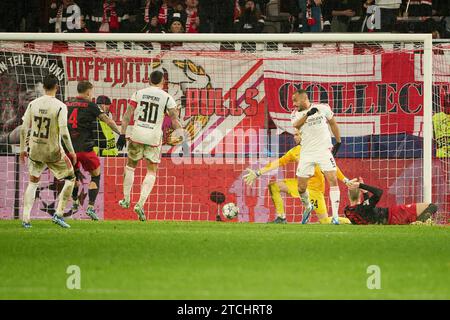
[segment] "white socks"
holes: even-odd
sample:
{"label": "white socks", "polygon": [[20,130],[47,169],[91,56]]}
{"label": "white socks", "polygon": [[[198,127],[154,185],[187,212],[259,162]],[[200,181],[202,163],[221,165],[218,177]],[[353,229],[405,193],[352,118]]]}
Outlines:
{"label": "white socks", "polygon": [[[149,195],[152,190],[155,183],[156,177],[154,174],[147,173],[142,183],[141,190],[140,198],[138,202],[139,206],[144,206],[145,203]],[[128,166],[125,167],[125,172],[123,186],[124,199],[130,203],[130,195],[131,191],[134,181],[134,177],[135,169]]]}
{"label": "white socks", "polygon": [[30,218],[31,210],[33,206],[35,198],[36,191],[40,183],[36,183],[30,182],[29,183],[24,194],[24,198],[23,213],[22,220],[25,222],[30,222]]}
{"label": "white socks", "polygon": [[156,178],[156,176],[152,174],[148,173],[147,173],[143,181],[141,188],[141,193],[140,198],[138,204],[142,207],[145,203],[149,195],[153,188]]}
{"label": "white socks", "polygon": [[123,185],[123,189],[124,199],[129,202],[130,202],[130,195],[131,191],[134,181],[134,174],[135,168],[133,168],[126,166],[125,168]]}
{"label": "white socks", "polygon": [[304,193],[300,194],[300,196],[301,200],[305,207],[306,208],[310,208],[311,206],[310,200],[309,198],[309,194],[307,190]]}
{"label": "white socks", "polygon": [[332,214],[333,218],[338,219],[338,213],[340,201],[340,191],[338,186],[331,186],[330,189],[329,193],[331,204],[332,210]]}
{"label": "white socks", "polygon": [[57,216],[62,217],[63,215],[63,210],[65,209],[67,202],[71,197],[72,193],[75,183],[75,179],[71,180],[66,179],[64,185],[58,198],[58,203],[56,211]]}

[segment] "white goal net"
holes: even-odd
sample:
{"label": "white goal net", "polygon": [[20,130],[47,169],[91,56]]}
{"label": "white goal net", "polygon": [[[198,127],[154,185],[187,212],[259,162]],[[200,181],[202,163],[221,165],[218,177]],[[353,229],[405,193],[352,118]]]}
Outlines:
{"label": "white goal net", "polygon": [[[340,127],[343,143],[335,161],[347,178],[363,177],[366,183],[384,189],[381,206],[426,201],[428,191],[440,208],[439,221],[446,222],[450,210],[449,169],[450,45],[445,43],[435,44],[433,52],[433,101],[425,100],[424,76],[427,72],[424,61],[424,42],[415,40],[366,42],[345,41],[341,42],[275,41],[270,37],[268,41],[242,42],[222,39],[200,42],[158,41],[142,34],[142,39],[129,38],[105,42],[95,38],[76,41],[0,41],[0,167],[3,182],[0,186],[0,218],[20,217],[27,168],[18,164],[18,127],[28,102],[43,94],[42,78],[50,72],[58,77],[61,87],[58,98],[64,100],[77,95],[76,88],[78,81],[87,80],[94,84],[94,97],[105,96],[111,101],[110,116],[120,125],[128,100],[135,91],[148,86],[148,76],[152,70],[164,71],[168,91],[180,106],[180,118],[189,138],[181,145],[174,145],[170,138],[171,128],[169,118],[164,123],[163,151],[155,186],[145,207],[148,218],[162,220],[216,220],[218,205],[210,199],[212,194],[223,193],[226,202],[235,202],[240,210],[238,221],[265,222],[275,218],[275,210],[268,191],[268,184],[274,180],[295,178],[295,162],[262,176],[253,187],[246,186],[242,178],[246,168],[257,169],[282,156],[294,146],[290,116],[292,109],[291,95],[298,88],[306,89],[311,100],[330,104]],[[117,203],[122,197],[123,172],[126,160],[126,151],[117,152],[111,144],[99,141],[102,170],[100,191],[96,205],[99,216],[105,219],[136,219],[133,211],[120,208]],[[60,184],[47,171],[43,176],[32,217],[43,218],[53,212]],[[301,200],[285,195],[284,208],[289,222],[301,221]],[[140,186],[146,170],[143,162],[136,171],[131,201],[135,203],[139,197]],[[434,130],[424,131],[424,112],[432,103]],[[85,209],[89,177],[86,172],[79,197]],[[427,183],[427,164],[432,165],[432,188]],[[433,145],[428,161],[424,142],[427,138]],[[341,192],[341,210],[348,202],[345,192]],[[85,220],[84,209],[72,217]]]}

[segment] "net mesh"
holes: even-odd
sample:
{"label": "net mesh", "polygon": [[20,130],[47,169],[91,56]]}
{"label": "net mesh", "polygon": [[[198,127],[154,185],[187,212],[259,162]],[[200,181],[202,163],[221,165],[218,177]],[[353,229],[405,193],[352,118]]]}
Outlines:
{"label": "net mesh", "polygon": [[[6,181],[0,188],[0,217],[9,218],[21,215],[22,196],[27,179],[27,168],[18,164],[18,127],[28,102],[43,94],[42,79],[48,73],[56,74],[62,86],[58,98],[65,100],[76,95],[77,81],[88,80],[93,83],[95,96],[105,95],[111,99],[110,116],[120,125],[130,97],[137,90],[148,86],[148,76],[152,70],[163,70],[167,84],[166,89],[175,99],[180,107],[180,116],[188,139],[181,145],[172,144],[170,119],[166,119],[163,126],[164,138],[156,184],[144,208],[149,219],[174,220],[214,220],[220,207],[210,199],[213,192],[223,193],[226,202],[235,202],[240,209],[239,221],[265,222],[275,218],[275,210],[268,189],[270,182],[295,178],[295,162],[260,177],[252,187],[246,186],[242,178],[247,168],[258,169],[282,156],[295,145],[290,117],[292,110],[291,94],[298,88],[306,89],[311,100],[330,104],[340,127],[343,143],[337,157],[337,164],[347,178],[363,177],[365,182],[381,188],[385,191],[380,205],[385,206],[423,201],[423,84],[422,43],[341,43],[337,44],[307,43],[167,43],[145,42],[4,42],[0,43],[1,141],[1,168]],[[445,108],[448,104],[449,44],[440,44],[434,51],[433,123],[435,139],[433,145],[433,199],[440,207],[439,221],[446,222],[449,213],[448,146],[449,133]],[[102,171],[101,186],[96,206],[98,215],[105,219],[136,219],[132,209],[122,209],[116,204],[122,197],[123,172],[126,161],[126,152],[119,152],[100,143]],[[54,211],[57,194],[62,185],[46,171],[42,179],[32,217],[46,217]],[[301,220],[302,205],[290,188],[287,194],[283,194],[284,208],[288,221],[297,222]],[[143,161],[136,171],[131,200],[134,204],[139,198],[141,183],[147,170]],[[84,208],[71,217],[86,219],[88,173],[84,172],[85,179],[79,195]],[[348,202],[345,185],[341,184],[341,211]],[[328,188],[325,184],[325,198],[328,203]]]}

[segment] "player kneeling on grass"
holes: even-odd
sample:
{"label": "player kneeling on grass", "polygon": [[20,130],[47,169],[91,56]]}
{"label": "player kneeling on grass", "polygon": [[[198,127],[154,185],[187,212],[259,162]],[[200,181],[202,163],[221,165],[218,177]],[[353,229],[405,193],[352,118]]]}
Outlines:
{"label": "player kneeling on grass", "polygon": [[[438,208],[434,203],[415,203],[403,205],[394,205],[388,208],[377,207],[376,205],[379,201],[383,193],[381,189],[364,184],[362,178],[359,178],[358,181],[352,181],[352,186],[349,187],[349,195],[350,205],[345,207],[344,212],[347,218],[354,224],[380,224],[399,225],[410,224],[419,221],[424,222],[431,218],[437,212]],[[361,204],[361,191],[364,196],[364,200]],[[369,192],[373,194],[370,197]]]}
{"label": "player kneeling on grass", "polygon": [[[331,217],[328,217],[327,209],[324,196],[325,191],[324,176],[319,167],[316,165],[314,174],[308,182],[307,189],[310,197],[310,201],[321,224],[331,224]],[[273,223],[286,223],[286,219],[281,192],[286,193],[295,198],[301,198],[298,189],[298,180],[294,177],[281,180],[269,183],[269,189],[270,195],[276,209],[277,216]],[[299,145],[301,141],[301,136],[299,131],[295,129],[294,138],[297,146],[291,149],[281,158],[270,163],[264,167],[256,171],[247,168],[248,173],[244,177],[245,182],[251,186],[257,178],[266,173],[293,162],[299,162],[301,146]],[[345,183],[349,183],[349,179],[346,178],[339,168],[337,168],[337,178]],[[310,218],[310,214],[302,216],[302,224],[307,224]],[[343,224],[351,224],[347,218],[339,217],[339,222]]]}
{"label": "player kneeling on grass", "polygon": [[[117,143],[118,150],[122,150],[126,143],[126,131],[132,115],[134,113],[134,124],[132,132],[129,138],[128,149],[128,159],[124,172],[123,193],[125,198],[119,201],[119,205],[123,208],[129,208],[130,204],[130,195],[132,186],[134,182],[134,172],[139,160],[145,157],[147,164],[147,173],[142,184],[140,198],[134,209],[141,221],[145,221],[146,218],[144,212],[143,207],[155,183],[156,177],[157,166],[160,162],[162,138],[163,136],[162,127],[164,116],[166,113],[170,116],[173,128],[178,132],[181,127],[178,117],[178,112],[176,103],[172,96],[163,90],[164,84],[164,74],[160,71],[153,71],[150,75],[150,87],[142,89],[134,93],[129,102],[129,105],[123,117],[121,134]],[[183,139],[180,135],[178,143]]]}
{"label": "player kneeling on grass", "polygon": [[[29,158],[28,166],[30,181],[24,194],[23,215],[23,228],[30,228],[30,214],[34,203],[36,191],[38,188],[41,174],[48,167],[56,179],[64,179],[64,185],[58,199],[58,203],[56,212],[53,216],[52,221],[65,229],[71,227],[63,220],[63,211],[70,196],[75,182],[75,176],[73,167],[69,159],[64,152],[61,142],[62,140],[73,162],[76,163],[77,159],[70,137],[67,125],[67,106],[56,98],[56,94],[58,90],[58,79],[53,75],[49,75],[45,77],[43,84],[45,95],[30,102],[22,119],[23,123],[20,130],[20,158],[21,162],[25,162],[25,157]],[[27,144],[27,133],[31,127],[30,137]],[[26,150],[28,143],[29,153]]]}

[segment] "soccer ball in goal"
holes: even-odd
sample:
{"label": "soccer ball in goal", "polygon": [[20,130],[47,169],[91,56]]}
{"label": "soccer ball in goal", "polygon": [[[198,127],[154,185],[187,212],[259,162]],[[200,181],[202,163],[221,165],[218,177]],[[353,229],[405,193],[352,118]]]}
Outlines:
{"label": "soccer ball in goal", "polygon": [[226,204],[225,204],[222,210],[223,215],[228,219],[234,219],[239,213],[239,208],[233,203],[228,203]]}

